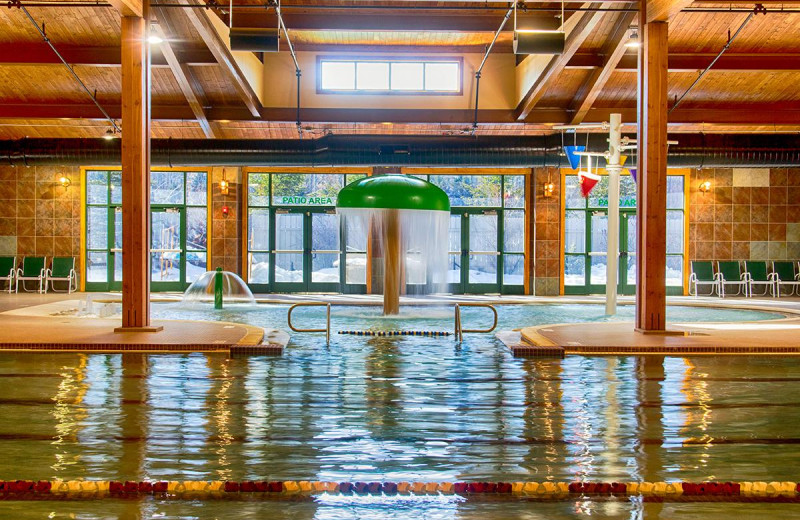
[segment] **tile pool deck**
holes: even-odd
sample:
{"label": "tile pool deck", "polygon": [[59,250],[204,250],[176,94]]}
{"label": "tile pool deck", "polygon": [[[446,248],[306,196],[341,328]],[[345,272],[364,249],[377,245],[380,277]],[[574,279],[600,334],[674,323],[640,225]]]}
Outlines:
{"label": "tile pool deck", "polygon": [[[645,334],[634,331],[631,322],[544,325],[502,332],[497,336],[518,356],[606,355],[768,354],[785,355],[800,355],[800,298],[763,299],[670,297],[667,303],[702,307],[711,306],[784,312],[788,318],[759,322],[705,323],[670,324],[670,334]],[[71,317],[69,312],[88,297],[86,293],[60,294],[2,294],[0,299],[0,350],[167,352],[205,351],[280,353],[290,338],[284,331],[223,322],[157,320],[153,323],[165,327],[161,332],[113,332],[119,324],[118,319]],[[434,304],[466,302],[512,304],[553,303],[603,303],[603,297],[582,297],[462,296],[432,297],[422,302],[418,299],[402,298],[401,303]],[[304,294],[300,295],[258,295],[259,302],[288,304],[304,302],[328,302],[338,305],[380,305],[380,296]],[[119,300],[119,294],[92,293],[95,304]],[[154,300],[178,301],[179,295],[155,294]],[[632,304],[633,298],[621,297],[620,304]]]}
{"label": "tile pool deck", "polygon": [[[107,318],[81,318],[68,315],[86,298],[86,294],[5,294],[0,297],[0,350],[23,351],[61,351],[124,352],[194,352],[265,353],[280,354],[288,340],[288,335],[281,331],[234,323],[169,320],[155,320],[152,324],[163,326],[163,330],[156,332],[127,332],[115,333],[114,329],[120,325],[119,319]],[[117,300],[119,295],[92,294],[96,305],[105,300]]]}

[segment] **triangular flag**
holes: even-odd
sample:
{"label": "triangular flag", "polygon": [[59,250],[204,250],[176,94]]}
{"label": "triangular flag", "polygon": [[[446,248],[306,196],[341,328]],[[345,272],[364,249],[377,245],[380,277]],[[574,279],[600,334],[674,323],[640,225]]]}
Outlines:
{"label": "triangular flag", "polygon": [[628,156],[622,155],[620,155],[620,166],[624,166],[625,162],[626,163]]}
{"label": "triangular flag", "polygon": [[630,174],[636,184],[638,182],[637,179],[637,168],[630,168],[628,169],[630,173]]}
{"label": "triangular flag", "polygon": [[581,152],[585,150],[585,146],[564,146],[564,151],[572,169],[575,170],[579,168],[580,164],[580,156],[575,152]]}
{"label": "triangular flag", "polygon": [[584,197],[588,198],[589,194],[595,186],[600,180],[600,176],[596,174],[592,173],[588,171],[579,171],[578,176],[581,190]]}

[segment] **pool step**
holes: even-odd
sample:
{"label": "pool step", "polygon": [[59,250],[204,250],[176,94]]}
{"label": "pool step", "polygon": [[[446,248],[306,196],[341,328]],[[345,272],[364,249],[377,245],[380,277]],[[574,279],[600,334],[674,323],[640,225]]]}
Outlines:
{"label": "pool step", "polygon": [[515,357],[551,357],[564,358],[565,349],[559,346],[550,344],[535,345],[526,341],[522,336],[520,331],[499,331],[495,336],[510,349]]}

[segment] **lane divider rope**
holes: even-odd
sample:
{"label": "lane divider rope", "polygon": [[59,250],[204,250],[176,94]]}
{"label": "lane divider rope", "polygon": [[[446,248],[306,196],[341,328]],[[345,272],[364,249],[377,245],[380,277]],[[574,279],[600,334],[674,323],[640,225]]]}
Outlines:
{"label": "lane divider rope", "polygon": [[164,494],[200,498],[204,495],[250,494],[257,493],[293,495],[298,494],[314,495],[325,494],[358,495],[469,495],[499,494],[553,498],[567,498],[571,496],[608,496],[679,497],[697,498],[710,497],[734,499],[738,497],[784,499],[800,499],[800,484],[793,482],[622,482],[341,482],[319,481],[148,481],[38,480],[16,480],[12,481],[0,481],[0,498],[41,498],[51,495],[57,496],[104,497]]}

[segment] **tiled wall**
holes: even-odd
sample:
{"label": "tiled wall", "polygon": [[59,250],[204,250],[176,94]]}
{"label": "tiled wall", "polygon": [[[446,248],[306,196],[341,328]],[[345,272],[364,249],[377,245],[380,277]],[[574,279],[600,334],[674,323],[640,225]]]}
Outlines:
{"label": "tiled wall", "polygon": [[[208,267],[211,270],[221,267],[225,270],[242,275],[242,255],[239,231],[241,227],[243,192],[241,181],[241,169],[232,167],[214,167],[211,175],[212,187],[212,216],[211,257]],[[229,182],[229,192],[226,196],[220,192],[219,183],[224,178]],[[229,213],[226,218],[223,214],[223,206],[228,206]]]}
{"label": "tiled wall", "polygon": [[[743,169],[705,169],[692,171],[689,184],[690,194],[690,234],[689,252],[691,260],[800,260],[800,169]],[[707,193],[699,192],[699,185],[705,181],[712,182],[712,190]]]}
{"label": "tiled wall", "polygon": [[[80,231],[81,195],[80,170],[76,167],[27,167],[1,166],[0,171],[0,255],[22,257],[27,255],[46,256],[75,256],[77,265],[80,252]],[[57,181],[64,175],[72,182],[66,189]]]}
{"label": "tiled wall", "polygon": [[[540,296],[550,296],[559,294],[561,243],[560,219],[561,215],[560,203],[561,197],[560,192],[561,188],[560,184],[561,176],[558,168],[539,168],[534,171],[534,181],[532,189],[534,205],[535,223],[533,237],[534,242],[533,253],[533,267],[531,274],[534,280],[533,284],[534,294]],[[555,191],[551,197],[544,197],[543,186],[550,181],[555,185]]]}

